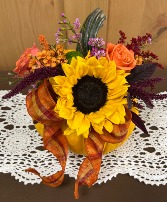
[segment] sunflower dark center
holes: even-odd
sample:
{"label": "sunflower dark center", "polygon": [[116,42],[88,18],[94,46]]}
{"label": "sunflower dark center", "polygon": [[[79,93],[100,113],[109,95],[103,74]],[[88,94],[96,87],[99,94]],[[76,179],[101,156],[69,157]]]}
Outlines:
{"label": "sunflower dark center", "polygon": [[85,114],[89,114],[89,113],[98,111],[101,107],[105,105],[107,98],[107,94],[108,90],[106,85],[101,80],[101,79],[86,75],[77,81],[79,82],[72,88],[73,92],[74,102],[74,106],[80,111]]}

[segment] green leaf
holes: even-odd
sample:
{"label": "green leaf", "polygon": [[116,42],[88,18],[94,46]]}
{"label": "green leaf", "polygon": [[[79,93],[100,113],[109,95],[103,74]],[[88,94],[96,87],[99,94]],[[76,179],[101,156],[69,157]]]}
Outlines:
{"label": "green leaf", "polygon": [[103,11],[98,8],[97,8],[88,16],[83,24],[81,31],[80,30],[81,35],[81,39],[80,43],[77,44],[77,46],[76,50],[82,53],[84,57],[86,56],[88,52],[91,48],[88,44],[89,39],[92,38],[96,38],[99,30],[103,25],[104,21],[106,18],[106,17],[103,12]]}
{"label": "green leaf", "polygon": [[80,52],[76,51],[73,51],[66,53],[66,59],[68,60],[68,64],[70,64],[73,57],[77,58],[76,57],[78,56],[83,57],[83,56]]}

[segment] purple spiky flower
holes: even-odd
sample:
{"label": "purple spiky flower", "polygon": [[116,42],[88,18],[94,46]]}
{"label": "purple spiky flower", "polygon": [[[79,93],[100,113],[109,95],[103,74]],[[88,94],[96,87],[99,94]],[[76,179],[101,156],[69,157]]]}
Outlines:
{"label": "purple spiky flower", "polygon": [[61,66],[57,66],[56,68],[50,67],[44,67],[37,69],[33,72],[27,76],[22,79],[19,84],[16,85],[14,89],[13,89],[8,93],[1,98],[6,99],[7,99],[12,97],[21,92],[21,91],[35,83],[36,81],[40,81],[45,79],[46,78],[53,77],[58,75],[62,75],[64,74],[62,69]]}

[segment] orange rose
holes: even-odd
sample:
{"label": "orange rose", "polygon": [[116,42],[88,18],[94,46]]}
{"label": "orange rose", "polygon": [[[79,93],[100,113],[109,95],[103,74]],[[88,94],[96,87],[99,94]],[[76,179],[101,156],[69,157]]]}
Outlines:
{"label": "orange rose", "polygon": [[12,71],[18,74],[19,76],[23,77],[30,73],[30,69],[32,68],[29,67],[29,63],[31,59],[31,56],[36,56],[39,51],[40,50],[36,47],[35,43],[32,48],[27,48],[16,63],[16,68]]}
{"label": "orange rose", "polygon": [[134,52],[132,50],[128,50],[123,44],[117,44],[117,45],[110,43],[107,44],[106,55],[109,60],[114,60],[116,64],[119,69],[128,70],[130,70],[134,68],[136,64],[136,61],[134,57]]}

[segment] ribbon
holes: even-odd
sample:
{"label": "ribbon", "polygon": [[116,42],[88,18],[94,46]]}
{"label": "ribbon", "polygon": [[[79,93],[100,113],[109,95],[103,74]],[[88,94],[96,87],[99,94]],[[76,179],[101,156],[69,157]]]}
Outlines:
{"label": "ribbon", "polygon": [[78,174],[77,179],[75,183],[74,197],[77,199],[79,198],[78,188],[82,185],[86,185],[90,187],[91,186],[97,181],[102,159],[102,154],[104,145],[104,141],[100,138],[99,133],[98,135],[95,131],[91,131],[93,132],[90,132],[89,137],[85,139],[85,149],[86,147],[87,156],[84,160],[80,167]]}
{"label": "ribbon", "polygon": [[116,125],[112,125],[114,126],[112,133],[110,133],[105,130],[104,130],[102,135],[97,133],[92,129],[87,139],[85,139],[85,147],[87,155],[83,162],[80,166],[79,170],[75,184],[74,196],[77,200],[79,197],[79,186],[83,185],[87,185],[89,187],[91,186],[97,181],[100,168],[101,167],[102,157],[104,147],[104,143],[111,143],[113,144],[121,142],[125,139],[131,120],[131,114],[129,110],[128,109],[126,115],[125,120],[126,120],[125,124]]}
{"label": "ribbon", "polygon": [[50,176],[46,177],[42,177],[39,172],[32,168],[30,168],[25,171],[30,172],[31,172],[37,175],[41,178],[43,183],[53,187],[59,186],[62,182],[64,178],[64,173],[66,165],[68,151],[68,147],[66,138],[63,134],[63,132],[60,127],[62,120],[53,110],[56,105],[56,103],[54,99],[53,98],[51,89],[50,84],[47,80],[44,80],[44,81],[36,90],[32,91],[27,95],[26,100],[26,104],[28,112],[32,118],[36,121],[41,123],[44,124],[43,140],[45,149],[46,149],[52,153],[58,160],[62,168],[62,170],[57,172],[54,174]]}

